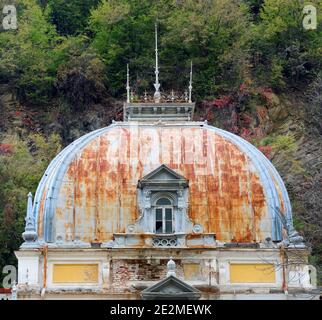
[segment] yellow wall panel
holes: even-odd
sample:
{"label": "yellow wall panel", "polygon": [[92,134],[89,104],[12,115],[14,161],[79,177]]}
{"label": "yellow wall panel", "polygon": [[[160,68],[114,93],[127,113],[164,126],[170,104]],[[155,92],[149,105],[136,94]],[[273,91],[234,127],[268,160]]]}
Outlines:
{"label": "yellow wall panel", "polygon": [[275,283],[275,270],[274,265],[270,264],[230,264],[230,282],[233,283]]}
{"label": "yellow wall panel", "polygon": [[53,267],[53,283],[98,283],[98,264],[55,264]]}
{"label": "yellow wall panel", "polygon": [[184,276],[185,280],[198,280],[200,277],[200,265],[195,263],[189,264],[185,264],[187,263],[183,264]]}

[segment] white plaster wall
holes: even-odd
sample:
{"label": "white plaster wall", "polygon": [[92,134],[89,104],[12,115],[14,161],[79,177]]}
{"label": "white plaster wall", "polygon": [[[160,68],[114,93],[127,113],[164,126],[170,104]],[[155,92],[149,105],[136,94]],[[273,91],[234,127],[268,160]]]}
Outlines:
{"label": "white plaster wall", "polygon": [[18,284],[27,284],[33,286],[39,286],[40,284],[39,278],[40,256],[40,252],[36,251],[37,252],[31,251],[33,252],[25,251],[20,251],[15,253],[18,259]]}

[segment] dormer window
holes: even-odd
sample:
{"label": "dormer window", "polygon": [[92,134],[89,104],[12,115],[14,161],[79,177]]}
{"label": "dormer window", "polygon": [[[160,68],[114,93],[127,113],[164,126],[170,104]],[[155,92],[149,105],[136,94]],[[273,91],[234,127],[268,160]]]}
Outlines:
{"label": "dormer window", "polygon": [[127,229],[128,233],[114,235],[116,243],[120,246],[132,245],[141,243],[142,239],[142,233],[144,233],[145,242],[148,246],[157,247],[185,247],[188,240],[187,235],[193,233],[197,235],[191,240],[193,244],[208,245],[214,245],[215,242],[214,235],[208,234],[203,234],[203,227],[199,224],[194,224],[188,216],[189,182],[186,178],[167,166],[163,164],[142,178],[138,182],[138,202],[139,216],[135,223],[128,225]]}
{"label": "dormer window", "polygon": [[138,181],[138,202],[139,216],[135,224],[128,225],[127,229],[129,233],[125,238],[120,235],[116,235],[123,240],[117,240],[124,243],[134,241],[129,235],[132,234],[134,238],[142,233],[146,234],[152,246],[174,247],[181,246],[185,246],[185,240],[186,234],[193,232],[193,222],[188,218],[189,181],[184,177],[165,165],[161,165]]}
{"label": "dormer window", "polygon": [[152,233],[162,237],[169,236],[174,237],[175,235],[189,233],[192,229],[192,223],[187,215],[189,190],[189,181],[184,177],[165,165],[161,165],[138,181],[138,200],[140,215],[136,229],[139,232]]}
{"label": "dormer window", "polygon": [[171,201],[167,198],[160,198],[156,201],[155,214],[155,233],[160,234],[169,234],[173,233],[173,206]]}

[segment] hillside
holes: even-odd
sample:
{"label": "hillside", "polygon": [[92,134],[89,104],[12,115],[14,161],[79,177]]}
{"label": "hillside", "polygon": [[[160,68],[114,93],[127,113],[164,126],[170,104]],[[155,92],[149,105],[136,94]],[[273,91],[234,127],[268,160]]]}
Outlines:
{"label": "hillside", "polygon": [[[125,94],[126,64],[130,65],[132,86],[136,93],[152,89],[154,56],[153,39],[154,24],[157,18],[160,31],[160,57],[162,90],[181,89],[187,87],[190,59],[194,64],[194,98],[198,104],[194,120],[205,120],[214,125],[239,135],[257,146],[274,164],[284,180],[292,202],[296,228],[303,233],[308,244],[312,249],[312,263],[316,265],[321,279],[320,267],[322,263],[321,229],[322,219],[322,102],[322,35],[321,26],[309,32],[302,28],[302,6],[299,0],[262,0],[175,1],[169,0],[157,1],[84,1],[83,7],[73,0],[67,8],[61,0],[38,1],[22,0],[17,2],[19,30],[0,33],[0,185],[0,270],[7,264],[16,264],[13,251],[20,245],[26,207],[26,196],[29,191],[34,192],[46,167],[60,149],[86,133],[108,125],[114,120],[122,120],[122,105]],[[176,74],[187,74],[179,79]]]}

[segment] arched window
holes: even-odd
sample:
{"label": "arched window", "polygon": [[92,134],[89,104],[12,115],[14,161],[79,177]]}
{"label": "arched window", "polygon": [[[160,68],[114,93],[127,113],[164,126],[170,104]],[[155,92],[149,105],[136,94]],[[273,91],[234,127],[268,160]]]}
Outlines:
{"label": "arched window", "polygon": [[157,200],[156,205],[171,205],[171,201],[167,198],[161,198]]}
{"label": "arched window", "polygon": [[159,234],[168,234],[173,233],[173,211],[172,202],[167,198],[161,198],[156,201],[155,216],[155,232]]}

